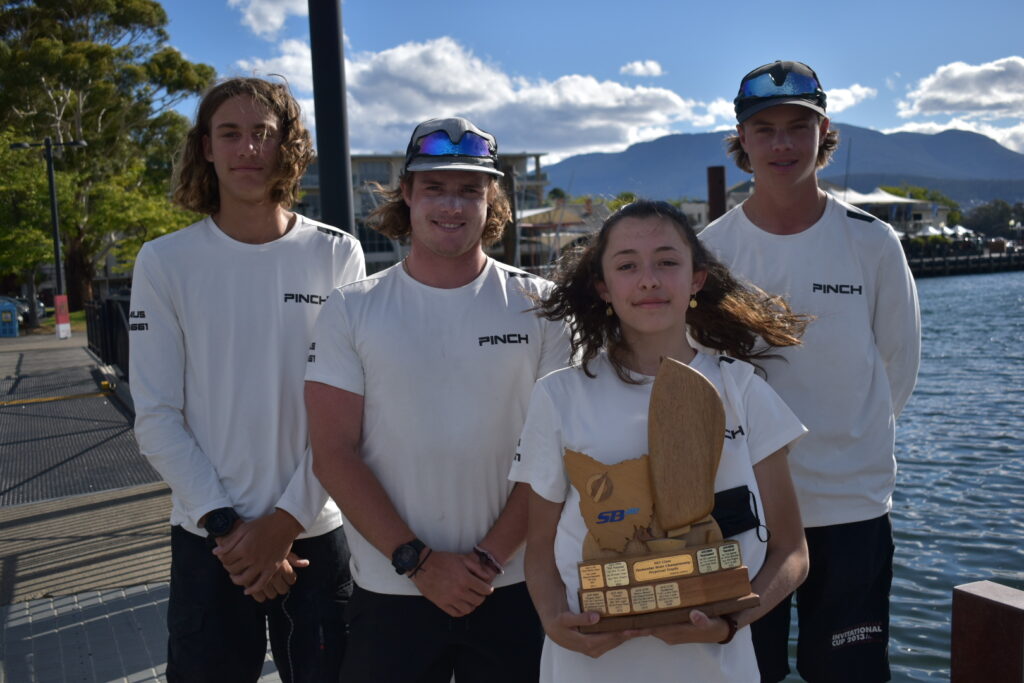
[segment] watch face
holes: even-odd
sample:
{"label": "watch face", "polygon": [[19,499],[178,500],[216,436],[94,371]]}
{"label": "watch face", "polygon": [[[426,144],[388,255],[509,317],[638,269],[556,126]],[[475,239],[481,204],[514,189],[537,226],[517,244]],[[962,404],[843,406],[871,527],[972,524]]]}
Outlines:
{"label": "watch face", "polygon": [[410,544],[405,544],[396,549],[393,559],[393,563],[396,567],[396,570],[400,570],[403,573],[415,568],[420,553]]}
{"label": "watch face", "polygon": [[230,531],[230,527],[233,522],[230,515],[225,510],[215,510],[208,514],[205,526],[205,530],[213,536],[220,536],[225,534]]}

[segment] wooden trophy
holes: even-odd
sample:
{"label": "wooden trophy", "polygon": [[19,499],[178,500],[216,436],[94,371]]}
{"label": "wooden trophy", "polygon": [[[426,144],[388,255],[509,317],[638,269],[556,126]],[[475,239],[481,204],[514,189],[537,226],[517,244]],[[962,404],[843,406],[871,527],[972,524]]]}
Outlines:
{"label": "wooden trophy", "polygon": [[725,422],[723,405],[715,388],[705,377],[677,360],[664,358],[651,391],[648,426],[649,454],[611,466],[598,462],[587,455],[566,449],[565,464],[570,480],[580,495],[580,508],[589,532],[583,544],[583,561],[579,563],[581,610],[601,613],[600,622],[579,628],[584,634],[689,622],[689,611],[699,609],[710,617],[735,612],[759,604],[759,597],[752,592],[747,567],[743,564],[738,541],[724,539],[711,513],[714,506],[714,482],[724,442]]}

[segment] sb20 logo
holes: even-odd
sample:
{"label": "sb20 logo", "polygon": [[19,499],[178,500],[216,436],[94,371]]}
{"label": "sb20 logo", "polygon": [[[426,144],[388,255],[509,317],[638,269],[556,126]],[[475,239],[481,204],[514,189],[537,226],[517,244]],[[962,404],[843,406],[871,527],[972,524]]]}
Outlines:
{"label": "sb20 logo", "polygon": [[631,508],[627,509],[618,509],[599,512],[597,516],[598,524],[612,523],[621,521],[628,515],[639,513],[639,508]]}

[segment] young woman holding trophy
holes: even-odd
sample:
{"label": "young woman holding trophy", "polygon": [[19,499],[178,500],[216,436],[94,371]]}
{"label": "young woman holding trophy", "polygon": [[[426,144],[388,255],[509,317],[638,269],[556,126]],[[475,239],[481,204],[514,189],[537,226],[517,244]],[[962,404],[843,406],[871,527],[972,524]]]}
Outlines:
{"label": "young woman holding trophy", "polygon": [[[552,293],[538,304],[538,315],[571,324],[574,366],[545,376],[535,387],[510,478],[531,485],[526,561],[527,585],[546,632],[541,681],[757,681],[759,677],[748,626],[800,584],[807,572],[807,552],[786,459],[787,447],[807,430],[748,363],[778,346],[797,345],[808,319],[792,313],[781,299],[736,281],[700,244],[682,212],[665,202],[637,201],[612,214],[589,245],[563,260]],[[665,509],[683,501],[666,491],[658,469],[652,466],[649,485],[656,491],[645,518],[642,505],[607,509],[585,519],[587,504],[610,505],[625,486],[606,473],[593,474],[581,488],[568,470],[570,454],[607,469],[655,451],[647,436],[653,381],[664,359],[674,359],[707,379],[722,399],[725,440],[706,485],[715,491],[715,517],[724,536],[740,551],[755,599],[732,613],[683,607],[676,611],[676,623],[631,621],[621,630],[593,633],[598,623],[612,624],[617,610],[609,594],[599,594],[599,609],[581,610],[580,560],[616,555],[604,539],[594,540],[603,522],[633,523],[635,534],[622,553],[686,545],[658,524]],[[641,605],[633,596],[635,612],[661,609],[664,587],[676,591],[684,582],[657,585],[657,604]],[[699,352],[692,347],[688,332],[699,346],[727,355]]]}

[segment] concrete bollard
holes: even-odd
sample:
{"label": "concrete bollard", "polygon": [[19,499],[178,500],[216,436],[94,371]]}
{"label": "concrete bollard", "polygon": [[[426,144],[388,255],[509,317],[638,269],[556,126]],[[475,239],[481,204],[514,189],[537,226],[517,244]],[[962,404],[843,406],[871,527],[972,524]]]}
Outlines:
{"label": "concrete bollard", "polygon": [[952,608],[951,683],[1024,683],[1024,591],[987,581],[980,581],[954,587]]}

